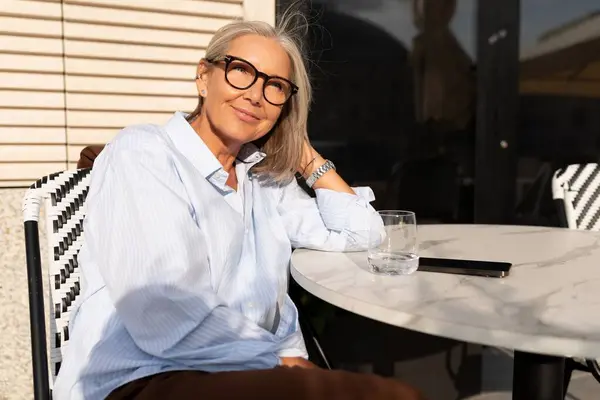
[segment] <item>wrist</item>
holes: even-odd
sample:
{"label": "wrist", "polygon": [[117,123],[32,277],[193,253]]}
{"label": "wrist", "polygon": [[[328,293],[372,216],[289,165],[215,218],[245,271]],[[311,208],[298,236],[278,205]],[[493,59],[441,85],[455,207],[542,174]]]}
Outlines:
{"label": "wrist", "polygon": [[302,155],[297,172],[303,175],[304,171],[309,168],[312,162],[316,161],[316,157],[320,154],[307,142],[305,142],[302,151]]}
{"label": "wrist", "polygon": [[319,154],[315,154],[315,155],[311,160],[304,168],[301,173],[301,174],[305,180],[306,179],[312,175],[314,171],[315,171],[324,164],[325,164],[326,160]]}

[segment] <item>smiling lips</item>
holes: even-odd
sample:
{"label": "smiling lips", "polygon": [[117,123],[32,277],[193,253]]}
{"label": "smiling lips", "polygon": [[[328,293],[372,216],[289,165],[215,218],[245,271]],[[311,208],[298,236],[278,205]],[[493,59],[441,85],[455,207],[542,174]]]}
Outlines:
{"label": "smiling lips", "polygon": [[240,119],[245,122],[250,123],[256,123],[261,120],[260,119],[256,114],[250,111],[240,108],[234,107],[232,106],[234,112],[238,117]]}

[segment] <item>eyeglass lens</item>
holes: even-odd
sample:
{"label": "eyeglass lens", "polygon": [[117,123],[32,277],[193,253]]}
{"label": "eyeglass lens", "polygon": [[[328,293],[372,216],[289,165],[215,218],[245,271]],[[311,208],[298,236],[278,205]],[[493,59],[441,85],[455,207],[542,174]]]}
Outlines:
{"label": "eyeglass lens", "polygon": [[[246,89],[253,85],[257,79],[257,71],[252,65],[244,61],[238,60],[232,60],[229,64],[226,73],[227,81],[234,87],[241,90]],[[289,82],[276,77],[269,77],[264,84],[264,88],[263,92],[266,100],[273,104],[279,105],[283,104],[288,100],[292,93],[292,88]]]}

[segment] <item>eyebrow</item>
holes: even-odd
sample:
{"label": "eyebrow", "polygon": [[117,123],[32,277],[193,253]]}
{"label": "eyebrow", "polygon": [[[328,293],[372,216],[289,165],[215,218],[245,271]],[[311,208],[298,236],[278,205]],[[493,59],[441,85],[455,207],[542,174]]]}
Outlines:
{"label": "eyebrow", "polygon": [[291,82],[292,77],[285,77],[275,74],[269,74],[264,71],[260,69],[252,62],[243,57],[241,57],[231,53],[228,53],[228,55],[232,55],[230,56],[240,59],[238,60],[244,61],[250,64],[256,68],[260,72],[262,72],[272,78],[278,78],[286,80]]}

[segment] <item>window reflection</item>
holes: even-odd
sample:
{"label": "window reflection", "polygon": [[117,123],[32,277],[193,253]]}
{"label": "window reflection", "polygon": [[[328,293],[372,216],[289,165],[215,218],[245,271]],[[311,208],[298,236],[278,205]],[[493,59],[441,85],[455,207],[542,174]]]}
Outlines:
{"label": "window reflection", "polygon": [[518,201],[518,212],[522,222],[554,225],[556,221],[549,188],[550,176],[557,168],[570,163],[597,161],[599,152],[598,140],[600,136],[600,3],[595,0],[581,0],[570,2],[555,0],[521,0],[520,89],[519,168],[517,185]]}
{"label": "window reflection", "polygon": [[[457,220],[463,214],[470,219],[469,182],[472,176],[475,105],[475,24],[475,2],[470,0],[312,0],[311,15],[318,25],[311,32],[310,44],[313,67],[311,71],[315,88],[315,101],[310,114],[309,129],[316,147],[335,160],[344,177],[357,184],[366,183],[375,188],[379,208],[402,208],[415,210],[423,220]],[[467,191],[460,200],[459,191]]]}

